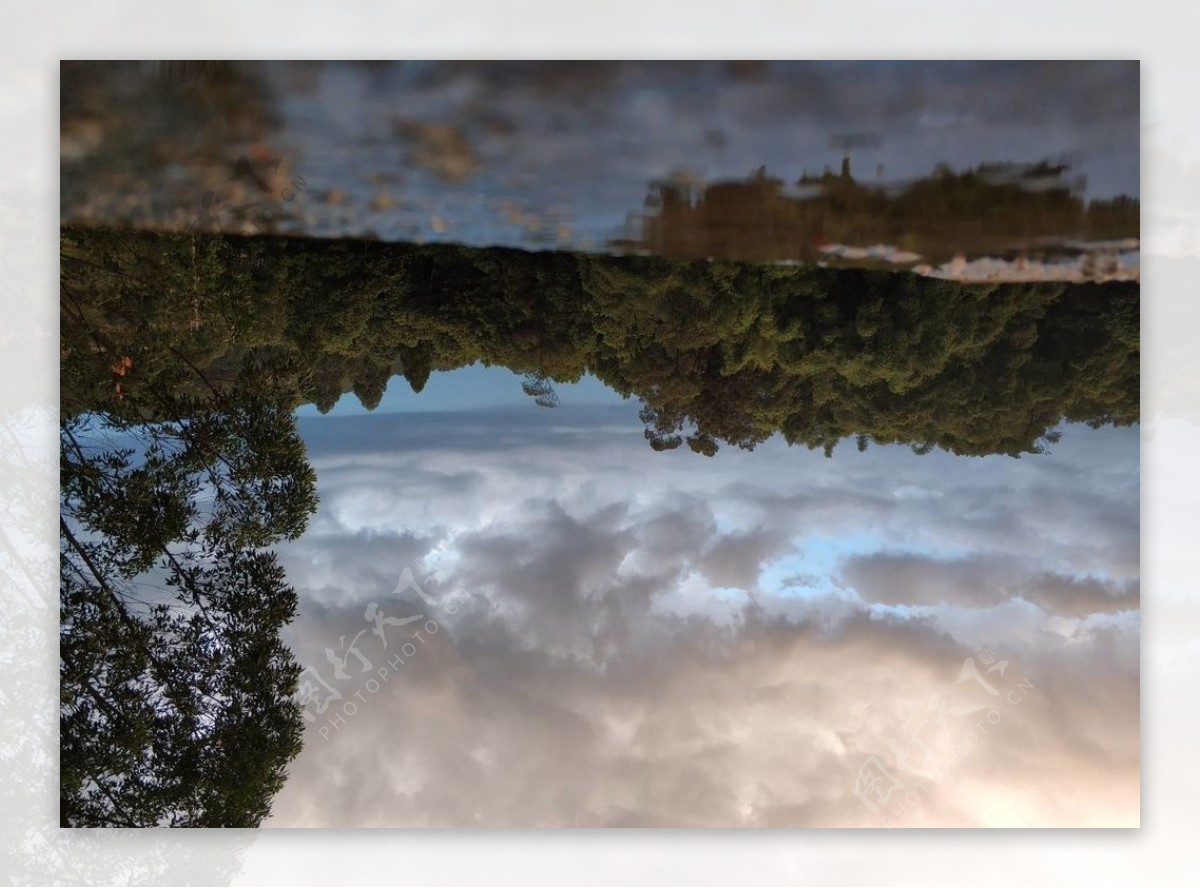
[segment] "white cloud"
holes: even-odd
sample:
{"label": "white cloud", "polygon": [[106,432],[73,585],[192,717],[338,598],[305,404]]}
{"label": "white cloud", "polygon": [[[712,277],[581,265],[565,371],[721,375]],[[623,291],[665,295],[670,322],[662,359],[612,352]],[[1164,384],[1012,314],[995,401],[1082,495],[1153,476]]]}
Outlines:
{"label": "white cloud", "polygon": [[[304,661],[328,672],[324,650],[360,630],[368,601],[397,616],[422,609],[439,627],[375,692],[365,691],[342,726],[317,721],[276,805],[272,825],[385,826],[802,826],[880,825],[853,793],[855,775],[870,754],[909,783],[939,763],[948,774],[897,820],[902,825],[1069,825],[1136,823],[1138,812],[1137,429],[1070,429],[1052,457],[968,459],[889,448],[838,451],[832,459],[769,442],[754,453],[723,451],[710,461],[686,451],[652,453],[634,425],[613,424],[616,413],[595,409],[549,417],[537,411],[325,420],[305,424],[324,504],[310,533],[282,553],[303,601],[291,641]],[[443,592],[460,588],[468,597],[456,612],[389,595],[402,569],[440,541],[445,544]],[[956,678],[981,643],[1010,665],[986,677],[996,694]],[[892,748],[922,723],[931,761],[904,772]],[[377,669],[397,650],[402,630],[386,653],[369,634],[361,646]],[[998,717],[966,755],[953,756],[975,722]],[[774,575],[795,562],[816,573],[781,578]],[[1022,679],[1033,686],[1005,702]]]}

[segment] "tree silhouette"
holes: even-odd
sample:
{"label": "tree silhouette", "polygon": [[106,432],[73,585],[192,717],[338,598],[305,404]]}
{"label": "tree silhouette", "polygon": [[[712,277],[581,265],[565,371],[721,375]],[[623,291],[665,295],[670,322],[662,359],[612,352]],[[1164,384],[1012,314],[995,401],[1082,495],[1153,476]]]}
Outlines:
{"label": "tree silhouette", "polygon": [[559,399],[549,378],[541,373],[527,373],[522,384],[522,390],[527,396],[532,397],[538,406],[548,408],[558,407]]}
{"label": "tree silhouette", "polygon": [[61,695],[60,819],[63,826],[257,826],[269,811],[271,799],[282,785],[287,764],[300,750],[302,722],[295,694],[300,668],[278,634],[294,615],[297,599],[269,545],[299,536],[316,505],[315,478],[296,428],[284,367],[250,361],[235,388],[210,387],[206,397],[155,386],[139,387],[138,401],[122,395],[113,411],[96,410],[64,417],[61,427],[60,679]]}

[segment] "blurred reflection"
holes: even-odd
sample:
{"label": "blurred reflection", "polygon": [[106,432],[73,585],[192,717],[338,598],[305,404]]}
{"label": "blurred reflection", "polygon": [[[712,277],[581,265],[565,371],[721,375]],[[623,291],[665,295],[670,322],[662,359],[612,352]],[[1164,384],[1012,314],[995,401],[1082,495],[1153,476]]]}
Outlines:
{"label": "blurred reflection", "polygon": [[215,61],[170,61],[162,62],[63,62],[61,69],[61,200],[64,216],[83,221],[181,229],[206,210],[218,193],[234,205],[254,199],[259,188],[251,177],[238,175],[238,159],[246,154],[262,162],[265,140],[283,124],[275,94],[264,78],[260,64]]}
{"label": "blurred reflection", "polygon": [[[995,269],[943,267],[957,256],[1017,260],[1011,250],[1025,249],[1026,267],[1005,269],[1004,278],[1064,277],[1040,239],[1050,237],[1081,267],[1097,240],[1138,237],[1138,71],[1136,63],[653,63],[203,62],[199,63],[81,63],[63,66],[62,213],[64,221],[179,230],[194,222],[209,192],[230,208],[208,231],[295,234],[595,251],[681,249],[680,256],[928,265],[931,273],[958,278],[988,277]],[[233,177],[243,156],[258,165],[278,160],[281,184],[301,177],[312,186],[291,202],[277,189],[267,197],[248,180]],[[1129,277],[1119,243],[1088,261],[1101,267],[1118,258],[1120,269],[1076,269],[1067,279]],[[667,183],[674,198],[653,187],[652,201],[670,205],[660,219],[641,219],[647,183]],[[270,214],[234,209],[264,199]]]}
{"label": "blurred reflection", "polygon": [[[839,173],[806,174],[790,185],[760,169],[750,180],[695,187],[670,182],[661,184],[648,196],[638,241],[614,241],[613,246],[684,259],[729,258],[751,261],[786,261],[910,269],[926,274],[962,279],[973,277],[1040,279],[1136,279],[1140,202],[1127,196],[1088,202],[1082,197],[1082,181],[1069,178],[1066,164],[985,164],[959,174],[942,165],[930,176],[911,182],[888,185],[862,183],[852,175],[849,155],[845,156]],[[991,275],[979,268],[973,276],[966,260],[994,256]]]}

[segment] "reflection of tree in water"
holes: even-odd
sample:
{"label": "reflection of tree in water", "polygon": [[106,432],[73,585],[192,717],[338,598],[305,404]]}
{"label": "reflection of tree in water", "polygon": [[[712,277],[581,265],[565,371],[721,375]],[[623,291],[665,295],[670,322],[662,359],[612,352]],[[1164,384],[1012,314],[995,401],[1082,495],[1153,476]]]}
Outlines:
{"label": "reflection of tree in water", "polygon": [[89,219],[122,219],[135,225],[154,221],[182,229],[210,210],[217,198],[233,207],[249,205],[262,196],[249,175],[230,181],[238,153],[254,155],[283,123],[263,68],[250,62],[215,61],[63,62],[61,66],[61,204],[67,216]]}
{"label": "reflection of tree in water", "polygon": [[[138,62],[63,61],[60,72],[62,112],[65,128],[112,126],[111,138],[137,139],[140,144],[157,143],[157,150],[143,161],[160,164],[185,162],[200,150],[205,141],[216,145],[259,140],[283,123],[274,98],[256,65],[233,61],[208,60]],[[122,123],[136,123],[124,137],[119,131]]]}
{"label": "reflection of tree in water", "polygon": [[1100,240],[1139,236],[1139,201],[1126,197],[1087,202],[1081,195],[1082,181],[1068,179],[1069,168],[1060,164],[987,164],[960,173],[940,164],[931,176],[898,186],[863,183],[852,176],[848,158],[839,173],[807,174],[791,185],[760,170],[746,181],[717,183],[699,189],[662,183],[649,195],[639,240],[616,245],[639,247],[667,257],[693,259],[721,256],[750,261],[801,260],[811,262],[826,258],[818,248],[831,243],[864,246],[885,243],[917,254],[937,264],[959,254],[974,256],[1045,247],[1044,240]]}

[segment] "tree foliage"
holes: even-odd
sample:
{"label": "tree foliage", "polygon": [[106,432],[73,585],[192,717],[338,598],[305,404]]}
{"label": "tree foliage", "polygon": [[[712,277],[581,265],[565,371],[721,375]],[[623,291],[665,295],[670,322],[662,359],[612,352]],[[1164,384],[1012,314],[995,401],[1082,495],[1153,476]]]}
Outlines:
{"label": "tree foliage", "polygon": [[[844,438],[972,454],[1037,452],[1062,420],[1099,424],[1137,422],[1139,392],[1139,310],[1137,284],[971,284],[877,271],[382,243],[150,234],[73,229],[64,233],[64,278],[79,306],[136,364],[120,381],[125,396],[150,383],[192,387],[181,357],[214,379],[233,379],[248,355],[266,353],[287,358],[296,399],[328,410],[343,392],[354,391],[368,408],[377,404],[389,376],[400,373],[419,392],[432,372],[481,363],[506,367],[523,376],[525,390],[541,404],[554,402],[553,387],[591,373],[621,394],[641,400],[650,446],[668,450],[687,440],[693,452],[712,455],[722,443],[749,449],[777,432],[791,443],[828,451]],[[64,410],[113,394],[96,390],[95,374],[73,369],[89,356],[73,351],[64,358]]]}
{"label": "tree foliage", "polygon": [[278,635],[295,613],[296,596],[269,546],[281,539],[298,537],[316,506],[315,477],[294,424],[293,367],[261,355],[247,357],[234,382],[218,387],[180,355],[172,365],[162,354],[137,352],[152,361],[152,371],[129,390],[115,388],[138,365],[125,348],[113,363],[118,338],[87,326],[77,304],[64,297],[63,349],[80,351],[81,359],[68,365],[81,389],[96,398],[90,409],[63,413],[61,437],[60,658],[61,721],[60,816],[63,826],[250,827],[261,823],[301,743],[302,718],[295,694],[300,668]]}

